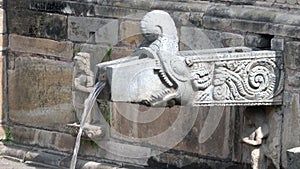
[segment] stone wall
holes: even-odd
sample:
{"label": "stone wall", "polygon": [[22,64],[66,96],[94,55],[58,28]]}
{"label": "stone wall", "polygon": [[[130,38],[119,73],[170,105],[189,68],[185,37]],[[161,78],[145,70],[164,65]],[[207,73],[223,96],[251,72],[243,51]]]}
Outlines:
{"label": "stone wall", "polygon": [[0,124],[0,138],[3,139],[6,137],[6,133],[7,115],[6,99],[7,95],[6,91],[7,87],[6,78],[6,56],[5,58],[7,51],[7,39],[8,33],[7,35],[6,20],[6,13],[3,2],[2,0],[0,2],[0,25],[1,23],[0,30],[0,77]]}
{"label": "stone wall", "polygon": [[[200,161],[212,166],[220,165],[224,168],[249,163],[252,147],[241,143],[240,139],[251,132],[251,124],[247,124],[248,114],[255,116],[256,112],[261,112],[271,130],[266,141],[267,166],[286,166],[286,150],[300,145],[299,80],[300,32],[300,0],[259,0],[255,1],[245,0],[196,1],[192,0],[142,0],[138,1],[128,0],[74,0],[70,1],[54,0],[7,0],[1,5],[0,20],[4,24],[0,29],[2,48],[0,64],[0,69],[5,71],[0,73],[1,85],[0,98],[6,98],[0,106],[1,116],[1,124],[8,124],[14,142],[19,144],[39,147],[71,153],[75,139],[66,124],[76,121],[72,104],[72,85],[73,57],[76,52],[91,52],[91,64],[92,68],[107,55],[107,49],[113,48],[107,60],[119,58],[128,55],[141,43],[142,39],[139,28],[139,21],[147,11],[159,9],[168,11],[175,21],[180,39],[180,50],[215,48],[237,46],[247,46],[259,49],[270,49],[283,51],[286,76],[283,107],[259,107],[259,110],[242,107],[227,107],[221,111],[211,108],[202,108],[192,109],[176,107],[156,111],[161,113],[159,118],[148,123],[134,123],[132,119],[138,119],[144,116],[147,109],[143,107],[136,108],[136,112],[126,112],[121,105],[111,105],[111,125],[113,130],[110,137],[129,144],[152,148],[152,152],[161,151],[161,145],[157,142],[150,140],[142,141],[138,138],[148,138],[163,132],[174,124],[181,111],[186,113],[185,123],[194,122],[189,128],[188,133],[182,133],[187,125],[183,125],[177,134],[185,136],[183,140],[177,143],[171,151],[154,158],[158,162],[167,162],[173,165],[184,166]],[[198,142],[201,131],[205,129],[205,124],[213,124],[217,118],[218,122],[215,126],[215,130],[205,142]],[[113,159],[110,155],[101,155],[86,144],[86,151],[82,150],[82,155],[108,158]],[[140,164],[144,162],[125,159],[121,156],[118,160]],[[219,116],[209,116],[210,111]],[[135,107],[128,104],[124,107]]]}

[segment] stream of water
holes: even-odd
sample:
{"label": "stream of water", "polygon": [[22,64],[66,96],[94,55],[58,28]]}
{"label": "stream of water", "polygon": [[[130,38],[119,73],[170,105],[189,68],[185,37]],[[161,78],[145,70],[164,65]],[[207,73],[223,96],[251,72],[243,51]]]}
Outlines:
{"label": "stream of water", "polygon": [[82,116],[82,118],[80,122],[80,126],[76,140],[75,144],[72,158],[71,162],[70,169],[75,169],[77,161],[77,157],[80,145],[81,138],[85,122],[87,118],[87,117],[90,113],[95,102],[97,97],[103,89],[105,85],[105,83],[101,82],[97,82],[99,83],[96,83],[93,89],[93,90],[89,95],[89,96],[85,101],[84,106],[84,110]]}

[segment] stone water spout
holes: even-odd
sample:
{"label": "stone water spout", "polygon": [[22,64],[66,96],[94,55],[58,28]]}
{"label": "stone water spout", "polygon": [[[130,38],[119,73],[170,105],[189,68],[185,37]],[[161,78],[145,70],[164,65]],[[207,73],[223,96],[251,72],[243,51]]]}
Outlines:
{"label": "stone water spout", "polygon": [[230,105],[278,105],[282,103],[282,94],[284,74],[283,71],[283,64],[280,52],[266,50],[256,51],[246,47],[238,47],[201,50],[179,51],[177,32],[174,22],[167,12],[156,10],[146,14],[141,22],[141,31],[145,39],[141,45],[129,56],[117,60],[101,63],[97,65],[96,74],[96,81],[104,81],[108,86],[106,90],[109,91],[109,99],[114,102],[127,102],[144,104],[150,106],[165,106],[180,105],[199,106]]}

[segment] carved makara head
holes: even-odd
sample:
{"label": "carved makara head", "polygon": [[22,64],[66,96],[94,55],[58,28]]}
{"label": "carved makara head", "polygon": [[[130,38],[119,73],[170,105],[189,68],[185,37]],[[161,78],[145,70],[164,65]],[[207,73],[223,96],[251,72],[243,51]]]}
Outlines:
{"label": "carved makara head", "polygon": [[[96,81],[105,81],[110,92],[110,100],[117,102],[123,102],[142,103],[151,106],[163,106],[176,104],[185,105],[201,106],[214,105],[244,105],[281,104],[282,98],[280,94],[282,90],[283,80],[282,64],[280,61],[278,53],[273,51],[267,51],[257,52],[245,47],[228,48],[193,51],[178,51],[178,40],[176,28],[174,22],[168,13],[156,10],[145,15],[141,22],[141,30],[145,38],[144,43],[129,56],[113,61],[97,64]],[[266,75],[266,71],[271,72]]]}

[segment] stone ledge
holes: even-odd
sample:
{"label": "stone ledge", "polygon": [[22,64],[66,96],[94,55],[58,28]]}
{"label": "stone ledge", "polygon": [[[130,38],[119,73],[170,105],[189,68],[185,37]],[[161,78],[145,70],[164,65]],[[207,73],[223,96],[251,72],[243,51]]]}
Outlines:
{"label": "stone ledge", "polygon": [[29,7],[30,10],[54,13],[64,14],[76,16],[94,16],[109,17],[118,18],[133,14],[144,12],[146,12],[144,10],[128,8],[123,7],[119,6],[112,6],[109,4],[92,3],[89,1],[81,2],[67,1],[61,2],[63,1],[55,1],[35,0],[31,0]]}
{"label": "stone ledge", "polygon": [[276,3],[274,2],[275,0],[272,1],[275,3],[266,2],[262,1],[257,1],[256,0],[255,5],[259,6],[274,7],[282,9],[287,9],[291,10],[289,9],[299,10],[300,8],[299,2],[298,0],[298,4],[287,3],[283,4],[285,3]]}
{"label": "stone ledge", "polygon": [[249,32],[265,34],[273,35],[288,36],[286,37],[300,38],[300,19],[299,14],[293,13],[284,13],[278,10],[270,10],[270,8],[256,8],[249,6],[233,6],[227,7],[219,6],[215,6],[206,11],[203,18],[203,23],[204,27],[208,29],[219,30],[234,31]]}
{"label": "stone ledge", "polygon": [[[70,154],[66,154],[55,151],[52,151],[44,149],[28,147],[10,143],[3,144],[5,143],[0,143],[0,152],[1,156],[7,157],[24,163],[28,163],[42,165],[46,167],[57,168],[69,168],[71,158]],[[77,166],[76,168],[89,169],[124,169],[126,168],[118,167],[118,165],[110,164],[103,162],[88,161],[86,160],[78,159]]]}
{"label": "stone ledge", "polygon": [[85,4],[77,2],[77,3],[73,1],[54,1],[36,0],[31,0],[29,5],[29,9],[31,10],[49,12],[56,13],[69,14],[79,16],[89,16],[94,15],[93,10],[94,12],[94,4],[90,3],[85,3]]}
{"label": "stone ledge", "polygon": [[[85,139],[82,137],[81,145],[79,150],[79,154],[80,158],[87,159],[91,159],[97,161],[104,160],[123,163],[131,165],[138,165],[143,166],[147,165],[147,161],[151,154],[151,149],[147,147],[140,146],[117,142],[113,140],[108,140],[104,138],[94,138],[94,140]],[[20,126],[15,125],[15,126],[10,127],[11,137],[14,143],[34,147],[39,147],[44,149],[62,152],[64,154],[72,154],[75,143],[76,138],[68,134],[55,131],[50,131]],[[17,155],[23,158],[24,158],[22,154]],[[0,148],[0,154],[1,152],[1,146]],[[69,161],[65,161],[66,164]]]}
{"label": "stone ledge", "polygon": [[289,25],[300,26],[300,18],[299,14],[293,13],[288,13],[278,10],[266,8],[249,6],[228,6],[230,7],[218,6],[217,5],[210,8],[206,11],[205,16],[210,16],[223,18],[227,18],[245,20],[249,20],[261,22],[269,22],[279,24]]}
{"label": "stone ledge", "polygon": [[[78,158],[76,168],[87,169],[154,169],[171,167],[177,169],[179,165],[184,168],[194,167],[200,168],[205,167],[222,169],[235,168],[240,168],[251,169],[247,164],[240,164],[228,161],[221,161],[212,159],[208,159],[196,157],[191,157],[185,154],[179,155],[174,154],[174,152],[167,152],[154,157],[149,160],[149,166],[145,167],[136,165],[132,165],[124,163],[108,160],[98,159],[94,160],[90,158]],[[35,165],[42,167],[49,168],[69,168],[71,159],[71,154],[62,153],[60,152],[42,148],[30,147],[12,143],[0,143],[0,156],[8,158],[18,162]],[[172,163],[168,164],[166,163],[172,161]]]}
{"label": "stone ledge", "polygon": [[216,3],[212,3],[208,1],[182,1],[174,0],[170,1],[162,0],[153,1],[143,0],[135,1],[131,0],[117,1],[93,1],[87,0],[63,1],[65,2],[57,1],[31,0],[30,4],[29,9],[37,11],[42,11],[56,13],[68,14],[78,16],[93,16],[97,15],[97,8],[106,9],[110,8],[110,9],[119,12],[106,11],[104,15],[109,15],[112,17],[120,17],[125,14],[126,16],[128,13],[135,13],[140,10],[159,9],[174,11],[197,12],[202,12],[206,11],[209,7],[217,5],[219,6],[232,5],[250,5],[254,7],[262,7],[282,9],[291,9],[298,10],[300,9],[300,5],[297,4],[296,1],[292,2],[282,3],[268,1],[269,2],[261,1],[237,0],[223,0]]}
{"label": "stone ledge", "polygon": [[31,146],[44,147],[42,148],[50,149],[67,153],[71,153],[72,152],[75,141],[76,138],[72,136],[69,134],[64,133],[55,131],[49,131],[40,129],[24,127],[22,126],[16,126],[16,125],[10,127],[11,135],[12,140],[16,143],[19,144]]}

